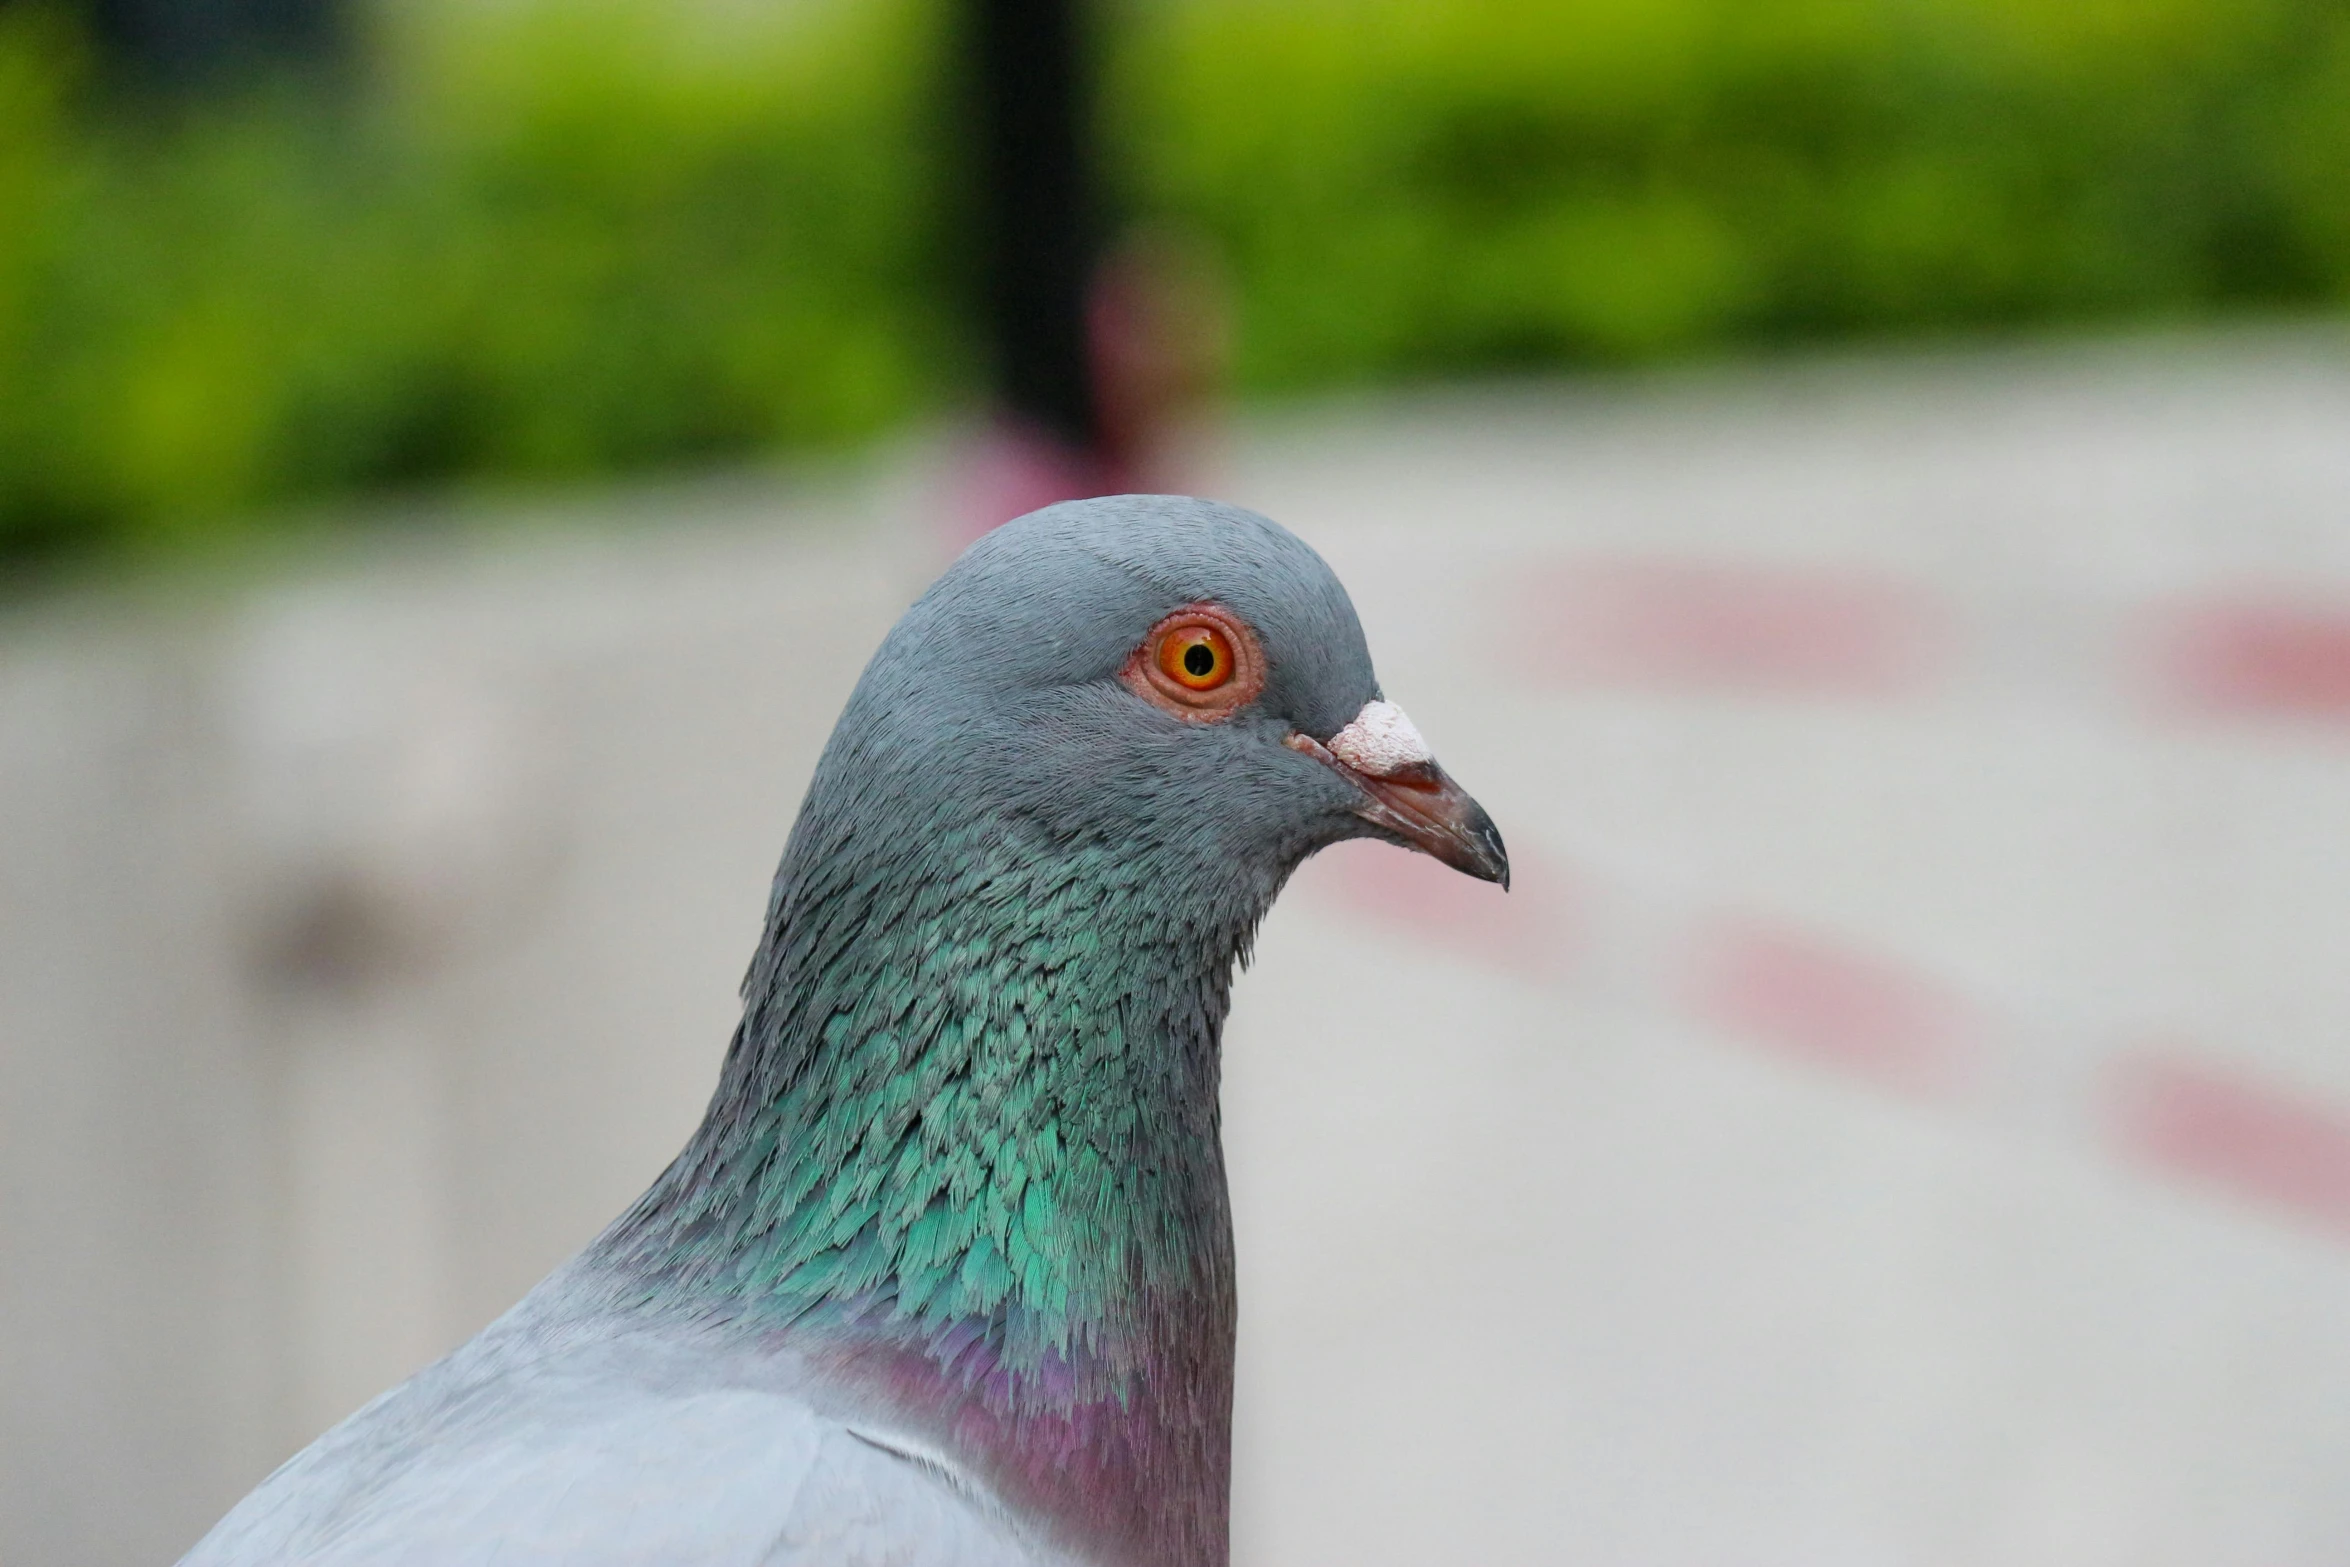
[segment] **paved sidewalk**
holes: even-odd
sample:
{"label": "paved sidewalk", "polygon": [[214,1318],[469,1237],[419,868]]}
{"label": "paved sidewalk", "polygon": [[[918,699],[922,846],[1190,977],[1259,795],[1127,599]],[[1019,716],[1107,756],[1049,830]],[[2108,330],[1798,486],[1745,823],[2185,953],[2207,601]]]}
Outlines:
{"label": "paved sidewalk", "polygon": [[[1508,897],[1360,845],[1311,864],[1269,924],[1228,1035],[1226,1108],[1244,1272],[1237,1559],[1246,1563],[2320,1564],[2350,1536],[2350,718],[2350,339],[2265,339],[1758,371],[1334,405],[1249,424],[1201,488],[1266,509],[1321,547],[1356,594],[1387,686],[1506,831],[1519,877]],[[816,751],[863,656],[939,560],[920,477],[790,494],[751,481],[621,497],[592,525],[310,569],[160,615],[104,606],[19,615],[0,650],[0,1246],[0,1562],[164,1561],[286,1450],[491,1316],[631,1197],[681,1140],[710,1086],[774,858]]]}

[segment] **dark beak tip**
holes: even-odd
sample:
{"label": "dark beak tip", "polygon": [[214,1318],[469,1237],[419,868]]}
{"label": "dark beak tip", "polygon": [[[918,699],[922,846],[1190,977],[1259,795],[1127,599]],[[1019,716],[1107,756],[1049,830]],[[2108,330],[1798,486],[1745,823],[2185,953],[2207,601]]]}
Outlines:
{"label": "dark beak tip", "polygon": [[1511,868],[1508,855],[1497,831],[1488,824],[1481,836],[1481,862],[1473,873],[1484,879],[1497,884],[1504,893],[1508,892],[1511,884]]}
{"label": "dark beak tip", "polygon": [[1508,852],[1497,826],[1482,807],[1464,795],[1463,827],[1462,837],[1468,852],[1459,868],[1476,877],[1496,884],[1506,893],[1511,885],[1511,867]]}
{"label": "dark beak tip", "polygon": [[1441,829],[1404,834],[1405,844],[1472,878],[1497,885],[1505,894],[1512,884],[1510,859],[1497,828],[1476,802],[1455,791],[1459,813]]}

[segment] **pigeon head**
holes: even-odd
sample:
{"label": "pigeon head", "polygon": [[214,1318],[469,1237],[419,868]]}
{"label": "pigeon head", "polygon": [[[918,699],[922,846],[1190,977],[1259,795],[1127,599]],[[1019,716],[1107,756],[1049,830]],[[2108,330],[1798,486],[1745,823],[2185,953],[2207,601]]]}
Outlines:
{"label": "pigeon head", "polygon": [[839,802],[860,829],[879,810],[916,815],[934,829],[988,822],[1048,853],[1088,844],[1151,861],[1173,895],[1226,899],[1257,913],[1300,860],[1339,839],[1371,835],[1429,853],[1469,874],[1507,884],[1507,858],[1491,819],[1441,771],[1403,711],[1382,699],[1362,630],[1343,585],[1313,549],[1266,518],[1237,508],[1177,497],[1122,497],[1057,505],[1011,523],[978,541],[905,616],[874,659],[846,713],[812,804]]}
{"label": "pigeon head", "polygon": [[1384,701],[1349,597],[1313,550],[1254,513],[1177,497],[1126,497],[1048,507],[982,538],[906,613],[869,664],[832,735],[786,848],[720,1085],[694,1141],[597,1250],[623,1300],[745,1326],[813,1358],[846,1406],[960,1473],[1048,1535],[1099,1561],[1211,1564],[1224,1560],[1234,1319],[1231,1234],[1219,1130],[1219,1043],[1234,966],[1287,875],[1314,850],[1349,836],[1379,836],[1498,882],[1508,866],[1492,822],[1439,768],[1402,711]]}

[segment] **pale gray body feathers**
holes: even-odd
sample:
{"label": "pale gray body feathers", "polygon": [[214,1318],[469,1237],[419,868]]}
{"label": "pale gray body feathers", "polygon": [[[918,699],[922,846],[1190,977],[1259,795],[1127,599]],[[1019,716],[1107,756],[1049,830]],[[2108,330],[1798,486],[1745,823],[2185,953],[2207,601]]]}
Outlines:
{"label": "pale gray body feathers", "polygon": [[889,1427],[837,1402],[794,1356],[707,1329],[606,1319],[567,1323],[546,1308],[553,1280],[480,1337],[356,1413],[275,1472],[200,1542],[181,1567],[254,1567],[295,1562],[325,1567],[996,1567],[1062,1567],[1068,1559],[1018,1530],[977,1486]]}

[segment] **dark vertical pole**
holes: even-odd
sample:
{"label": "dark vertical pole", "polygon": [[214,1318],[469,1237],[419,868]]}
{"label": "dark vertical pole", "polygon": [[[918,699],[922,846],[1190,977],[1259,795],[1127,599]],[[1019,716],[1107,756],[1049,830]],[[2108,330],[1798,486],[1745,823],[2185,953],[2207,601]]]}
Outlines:
{"label": "dark vertical pole", "polygon": [[999,397],[1015,421],[1061,445],[1081,465],[1094,460],[1101,433],[1088,356],[1087,293],[1099,240],[1089,157],[1090,63],[1074,0],[971,0],[983,251],[981,279]]}
{"label": "dark vertical pole", "polygon": [[341,39],[341,0],[82,0],[97,38],[109,56],[147,80],[173,86],[194,85],[228,72],[265,63],[317,61],[332,55]]}

